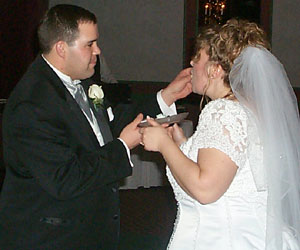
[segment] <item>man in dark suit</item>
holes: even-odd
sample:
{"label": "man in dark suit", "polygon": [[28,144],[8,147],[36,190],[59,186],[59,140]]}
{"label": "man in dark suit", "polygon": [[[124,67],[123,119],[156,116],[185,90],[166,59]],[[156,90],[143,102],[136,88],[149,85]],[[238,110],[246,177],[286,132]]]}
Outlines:
{"label": "man in dark suit", "polygon": [[[87,94],[97,57],[101,52],[97,45],[98,31],[95,16],[87,10],[71,5],[58,5],[49,10],[44,18],[38,31],[42,54],[38,56],[12,93],[5,108],[3,120],[3,133],[4,157],[7,168],[0,201],[0,250],[13,249],[100,249],[111,250],[117,248],[119,233],[119,210],[118,181],[131,174],[130,150],[140,143],[141,137],[137,125],[144,117],[141,113],[127,126],[128,119],[132,120],[140,111],[152,116],[163,111],[167,113],[174,109],[174,101],[191,93],[190,69],[184,70],[164,89],[158,93],[157,98],[150,97],[144,101],[144,105],[137,105],[131,109],[126,118],[114,117],[112,111],[107,105],[106,100],[96,109]],[[121,127],[125,127],[117,137],[112,136]]]}

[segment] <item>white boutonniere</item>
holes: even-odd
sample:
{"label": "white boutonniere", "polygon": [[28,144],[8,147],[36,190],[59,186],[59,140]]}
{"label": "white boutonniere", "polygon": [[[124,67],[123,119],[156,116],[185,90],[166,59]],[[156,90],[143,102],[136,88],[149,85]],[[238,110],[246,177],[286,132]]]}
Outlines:
{"label": "white boutonniere", "polygon": [[104,97],[104,93],[102,89],[102,86],[100,86],[96,84],[92,84],[89,88],[88,93],[89,98],[91,98],[96,109],[97,109],[103,105]]}

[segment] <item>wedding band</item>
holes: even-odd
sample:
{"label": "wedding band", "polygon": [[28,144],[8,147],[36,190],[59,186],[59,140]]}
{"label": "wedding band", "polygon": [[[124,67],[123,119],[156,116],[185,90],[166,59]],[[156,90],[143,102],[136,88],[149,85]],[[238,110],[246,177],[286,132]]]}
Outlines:
{"label": "wedding band", "polygon": [[144,143],[142,142],[140,142],[140,145],[144,146]]}

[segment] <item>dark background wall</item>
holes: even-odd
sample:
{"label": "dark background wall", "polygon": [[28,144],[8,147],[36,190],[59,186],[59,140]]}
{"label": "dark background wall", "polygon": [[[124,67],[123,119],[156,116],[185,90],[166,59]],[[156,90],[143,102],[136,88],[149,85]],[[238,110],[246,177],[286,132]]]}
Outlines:
{"label": "dark background wall", "polygon": [[48,0],[14,0],[10,1],[6,0],[1,0],[0,3],[1,16],[0,21],[0,79],[0,98],[7,98],[9,94],[17,82],[25,72],[28,66],[34,59],[38,50],[38,45],[35,32],[40,19],[45,11],[48,7]]}
{"label": "dark background wall", "polygon": [[38,45],[35,32],[41,17],[48,7],[48,0],[15,0],[11,1],[5,0],[0,0],[0,7],[1,14],[0,21],[0,98],[0,188],[4,175],[4,167],[2,151],[2,113],[4,106],[4,100],[1,100],[7,98],[14,87],[35,57],[38,51]]}
{"label": "dark background wall", "polygon": [[300,0],[273,0],[272,17],[272,50],[273,52],[283,64],[286,70],[292,85],[292,86],[300,88],[300,24],[299,20],[300,16]]}

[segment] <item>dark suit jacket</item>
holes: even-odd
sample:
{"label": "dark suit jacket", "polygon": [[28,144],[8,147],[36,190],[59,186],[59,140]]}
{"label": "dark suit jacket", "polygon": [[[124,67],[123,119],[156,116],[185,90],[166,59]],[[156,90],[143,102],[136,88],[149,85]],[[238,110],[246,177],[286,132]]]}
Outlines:
{"label": "dark suit jacket", "polygon": [[[12,93],[5,108],[3,120],[3,133],[4,155],[6,166],[6,174],[0,198],[0,249],[96,249],[103,249],[107,250],[116,249],[118,243],[119,229],[119,208],[118,181],[131,174],[132,170],[124,145],[116,138],[101,148],[87,120],[79,107],[61,81],[44,60],[39,55]],[[140,111],[150,110],[149,115],[161,112],[154,97],[142,104],[129,108],[125,105],[126,113],[118,111],[122,116],[116,116],[114,120],[110,125],[115,135]],[[87,80],[82,82],[86,90],[91,81]]]}

